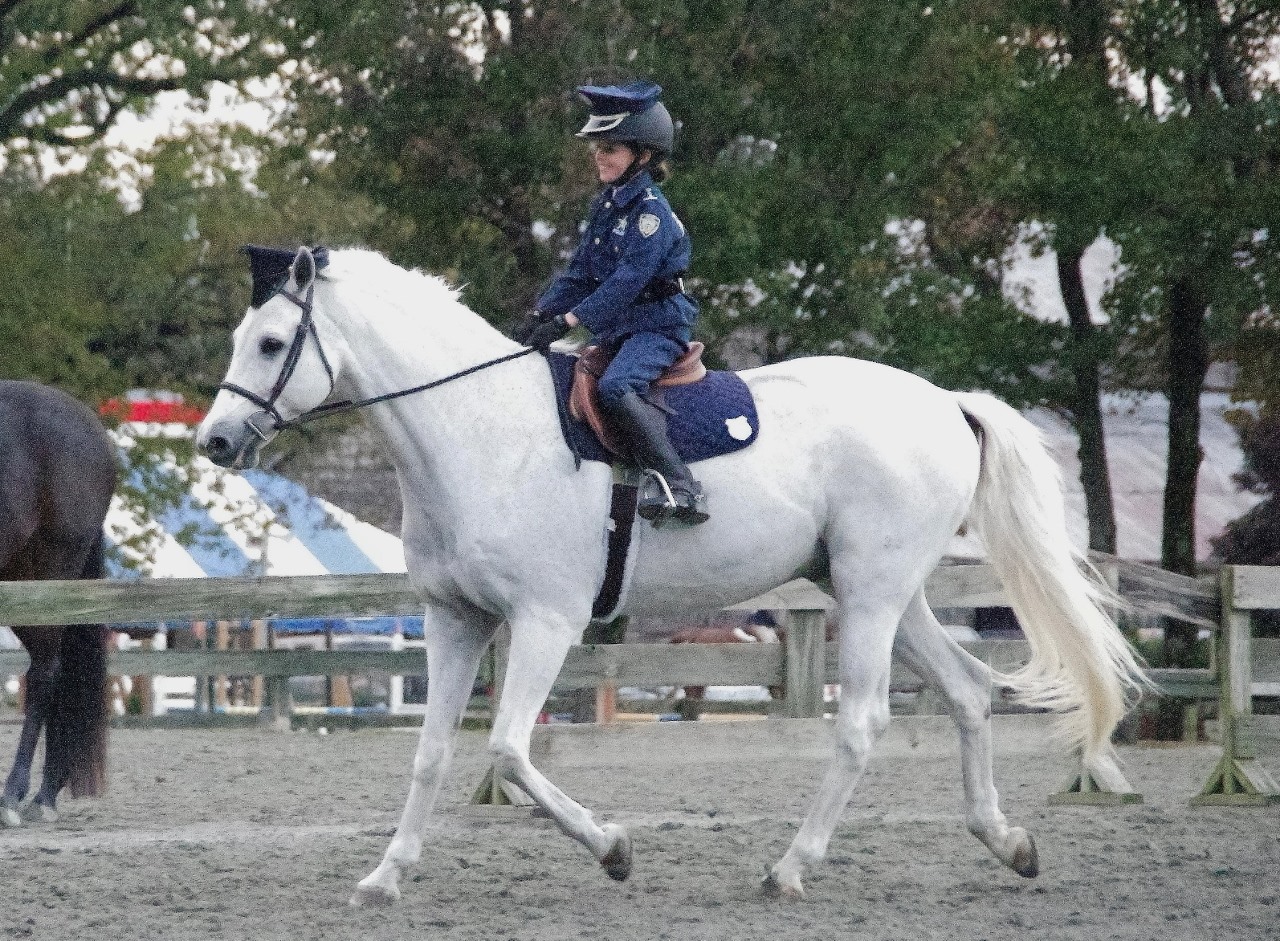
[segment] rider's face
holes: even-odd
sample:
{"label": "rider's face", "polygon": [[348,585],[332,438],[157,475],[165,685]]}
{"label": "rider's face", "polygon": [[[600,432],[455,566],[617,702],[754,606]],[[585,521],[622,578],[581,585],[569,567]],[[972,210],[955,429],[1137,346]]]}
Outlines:
{"label": "rider's face", "polygon": [[[609,142],[599,142],[592,145],[592,154],[597,170],[599,181],[604,184],[614,183],[623,175],[636,157],[636,151],[624,144]],[[647,151],[643,160],[649,159]]]}

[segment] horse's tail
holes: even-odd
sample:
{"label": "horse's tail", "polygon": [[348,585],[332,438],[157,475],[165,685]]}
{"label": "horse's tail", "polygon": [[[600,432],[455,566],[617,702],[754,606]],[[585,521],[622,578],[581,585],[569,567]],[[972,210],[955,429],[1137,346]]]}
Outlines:
{"label": "horse's tail", "polygon": [[1080,748],[1087,759],[1111,757],[1110,736],[1138,693],[1149,684],[1135,655],[1105,609],[1116,597],[1075,549],[1068,536],[1060,475],[1035,426],[1008,405],[984,393],[957,393],[960,408],[981,430],[981,469],[968,521],[980,538],[1030,644],[1031,658],[1026,666],[1002,678],[1024,704],[1064,713],[1059,729],[1072,746]]}
{"label": "horse's tail", "polygon": [[[109,633],[105,625],[70,625],[63,629],[57,688],[47,727],[47,747],[65,772],[67,785],[73,797],[93,797],[102,795],[106,788],[107,733],[109,714],[106,692]],[[104,573],[104,547],[100,534],[84,567],[82,578],[101,578]]]}

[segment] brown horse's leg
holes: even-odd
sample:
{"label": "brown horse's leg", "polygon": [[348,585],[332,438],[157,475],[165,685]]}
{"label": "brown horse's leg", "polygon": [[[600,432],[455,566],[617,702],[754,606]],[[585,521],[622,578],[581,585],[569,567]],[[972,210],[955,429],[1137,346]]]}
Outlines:
{"label": "brown horse's leg", "polygon": [[[69,785],[74,796],[98,796],[105,788],[107,632],[100,624],[62,627],[14,628],[34,660],[28,675],[29,690],[36,680],[42,684],[41,696],[31,698],[38,708],[33,712],[29,706],[24,728],[31,725],[30,744],[32,749],[43,725],[46,741],[42,782],[31,809],[47,822],[56,819],[57,795]],[[102,537],[99,531],[89,534],[66,534],[57,539],[37,538],[28,550],[41,578],[94,578],[102,576]],[[31,756],[20,751],[20,758],[25,759],[21,782],[24,792],[28,787]]]}
{"label": "brown horse's leg", "polygon": [[[0,823],[6,826],[16,826],[20,824],[18,808],[29,789],[32,765],[39,737],[48,717],[54,696],[62,627],[14,627],[14,631],[27,650],[32,662],[26,674],[27,691],[24,720],[20,734],[17,753],[0,800]],[[50,762],[46,757],[46,769]]]}
{"label": "brown horse's leg", "polygon": [[46,757],[42,786],[34,800],[47,820],[53,817],[58,795],[66,786],[74,797],[100,796],[105,791],[106,753],[106,694],[108,633],[102,625],[80,625],[66,629],[62,635],[54,697],[46,717]]}

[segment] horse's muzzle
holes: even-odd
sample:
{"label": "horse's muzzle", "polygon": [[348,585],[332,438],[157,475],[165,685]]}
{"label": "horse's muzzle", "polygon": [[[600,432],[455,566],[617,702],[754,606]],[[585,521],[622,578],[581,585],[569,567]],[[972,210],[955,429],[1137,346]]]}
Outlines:
{"label": "horse's muzzle", "polygon": [[239,422],[221,421],[211,427],[208,434],[200,444],[200,448],[210,461],[221,467],[238,469],[257,466],[260,446],[274,434],[264,435],[262,430],[250,421]]}

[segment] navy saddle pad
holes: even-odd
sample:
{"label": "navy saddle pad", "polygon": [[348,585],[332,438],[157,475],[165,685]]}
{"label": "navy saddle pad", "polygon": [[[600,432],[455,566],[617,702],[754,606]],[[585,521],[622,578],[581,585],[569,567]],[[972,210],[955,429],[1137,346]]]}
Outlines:
{"label": "navy saddle pad", "polygon": [[[758,417],[753,398],[746,384],[735,372],[709,371],[704,378],[694,383],[662,389],[660,401],[669,409],[668,420],[669,437],[678,454],[687,464],[734,452],[750,445],[759,433]],[[568,446],[577,459],[613,463],[615,459],[601,444],[589,426],[572,418],[568,410],[568,397],[577,356],[550,351],[546,355],[552,373],[563,432]]]}

